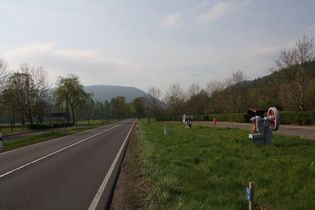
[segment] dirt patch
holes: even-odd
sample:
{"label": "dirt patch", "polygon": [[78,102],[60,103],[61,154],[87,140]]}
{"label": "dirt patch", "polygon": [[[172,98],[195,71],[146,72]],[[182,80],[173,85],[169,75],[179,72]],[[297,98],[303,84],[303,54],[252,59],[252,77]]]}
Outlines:
{"label": "dirt patch", "polygon": [[140,141],[137,135],[136,129],[134,129],[133,133],[128,146],[121,168],[114,192],[110,209],[114,210],[129,209],[145,209],[145,207],[149,201],[147,198],[147,193],[149,189],[149,185],[144,181],[144,175],[142,171],[141,154]]}

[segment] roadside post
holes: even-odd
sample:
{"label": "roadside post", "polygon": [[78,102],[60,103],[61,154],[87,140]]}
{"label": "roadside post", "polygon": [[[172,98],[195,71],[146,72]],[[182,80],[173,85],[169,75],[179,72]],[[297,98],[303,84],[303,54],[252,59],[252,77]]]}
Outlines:
{"label": "roadside post", "polygon": [[[250,120],[253,124],[253,133],[255,134],[249,134],[249,139],[256,144],[267,145],[271,144],[272,140],[272,131],[276,131],[279,129],[280,121],[280,116],[277,109],[275,107],[271,107],[267,110],[261,109],[250,109],[247,113],[253,116]],[[267,111],[267,117],[263,117],[264,113]],[[254,133],[255,132],[260,132],[258,133]]]}
{"label": "roadside post", "polygon": [[249,187],[246,187],[246,198],[249,202],[249,210],[253,210],[254,208],[254,200],[253,202],[254,194],[254,182],[250,182],[249,185]]}
{"label": "roadside post", "polygon": [[164,134],[167,135],[168,135],[168,127],[166,126],[164,126]]}

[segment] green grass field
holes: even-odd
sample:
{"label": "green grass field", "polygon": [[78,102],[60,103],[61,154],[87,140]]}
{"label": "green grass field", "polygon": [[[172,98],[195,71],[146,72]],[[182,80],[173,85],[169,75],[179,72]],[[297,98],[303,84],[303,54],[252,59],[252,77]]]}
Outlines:
{"label": "green grass field", "polygon": [[33,136],[24,138],[22,139],[5,141],[3,142],[3,146],[4,150],[2,151],[6,151],[33,144],[45,141],[63,136],[68,135],[86,130],[93,128],[93,126],[90,127],[76,128],[69,130],[66,131],[68,132],[62,131],[48,132],[46,133]]}
{"label": "green grass field", "polygon": [[[81,132],[85,130],[91,129],[102,125],[114,123],[118,121],[119,120],[98,121],[94,121],[78,122],[78,125],[85,125],[89,124],[89,126],[83,127],[67,127],[66,130],[56,131],[52,132],[48,131],[47,133],[37,135],[30,137],[14,140],[4,141],[3,144],[3,148],[2,152],[33,144],[45,141],[63,136],[68,135],[75,133]],[[13,130],[13,132],[16,132],[27,131],[26,126],[23,130],[21,126],[16,126]],[[3,127],[2,132],[4,134],[12,133],[11,129],[8,127]]]}
{"label": "green grass field", "polygon": [[[255,182],[254,209],[264,208],[271,209],[313,209],[315,205],[315,141],[301,138],[278,135],[273,135],[273,144],[268,146],[257,146],[248,139],[249,131],[239,129],[206,127],[193,125],[191,129],[185,129],[183,123],[153,122],[149,123],[142,119],[139,123],[139,135],[142,153],[142,162],[146,181],[150,184],[148,199],[150,201],[147,207],[153,209],[248,209],[248,203],[245,189],[249,182]],[[169,135],[164,135],[164,126],[168,126]]]}

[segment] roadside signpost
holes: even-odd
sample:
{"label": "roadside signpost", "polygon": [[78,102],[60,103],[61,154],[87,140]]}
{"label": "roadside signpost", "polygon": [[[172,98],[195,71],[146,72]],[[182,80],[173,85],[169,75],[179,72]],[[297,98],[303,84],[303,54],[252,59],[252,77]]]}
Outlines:
{"label": "roadside signpost", "polygon": [[254,196],[254,182],[250,182],[249,185],[249,187],[246,187],[246,198],[249,202],[249,210],[253,210],[254,208],[254,204],[253,200]]}

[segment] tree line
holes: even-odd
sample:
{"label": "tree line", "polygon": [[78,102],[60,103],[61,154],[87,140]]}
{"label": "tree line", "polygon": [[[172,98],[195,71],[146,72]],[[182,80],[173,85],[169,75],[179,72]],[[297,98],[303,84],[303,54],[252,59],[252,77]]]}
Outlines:
{"label": "tree line", "polygon": [[[303,36],[303,38],[296,41],[294,46],[290,49],[281,50],[279,57],[275,62],[276,66],[270,69],[271,74],[262,78],[259,78],[252,81],[248,81],[248,77],[243,71],[235,71],[232,76],[224,81],[215,81],[209,82],[205,88],[196,83],[189,86],[188,90],[185,93],[178,83],[171,85],[168,89],[163,100],[168,105],[167,109],[160,109],[160,115],[171,115],[176,116],[184,113],[194,115],[204,115],[213,113],[217,114],[226,113],[244,113],[250,108],[262,108],[267,109],[270,107],[276,107],[280,110],[291,111],[315,111],[315,56],[313,48],[313,39]],[[158,89],[153,92],[155,97],[160,99],[161,95]]]}
{"label": "tree line", "polygon": [[[62,123],[75,123],[79,120],[96,120],[119,119],[134,117],[147,116],[148,110],[152,110],[153,114],[158,112],[154,108],[159,105],[160,101],[152,97],[140,98],[135,99],[132,103],[126,103],[126,96],[118,96],[113,98],[108,103],[107,99],[103,102],[93,100],[93,93],[89,93],[85,92],[78,76],[74,74],[69,74],[65,77],[59,77],[54,88],[49,85],[47,74],[42,66],[33,66],[27,63],[21,64],[18,70],[14,72],[9,72],[7,65],[4,59],[0,58],[0,112],[0,118],[1,122],[11,123],[12,126],[17,122],[24,124],[29,123],[30,125],[39,124],[56,121],[62,121]],[[144,102],[153,104],[147,107]],[[53,119],[56,115],[58,119]]]}
{"label": "tree line", "polygon": [[224,81],[210,81],[205,88],[196,83],[190,85],[186,92],[181,87],[178,83],[171,85],[168,89],[163,98],[160,89],[152,87],[148,90],[148,96],[134,99],[131,103],[126,103],[125,96],[118,96],[108,101],[93,101],[93,94],[85,92],[78,76],[69,73],[66,77],[59,77],[54,88],[50,86],[47,80],[47,75],[42,66],[33,66],[27,63],[21,64],[19,69],[12,73],[8,71],[8,66],[4,59],[0,58],[0,119],[4,122],[36,123],[41,123],[53,120],[51,113],[66,113],[66,121],[74,123],[78,120],[91,120],[120,119],[131,117],[157,117],[163,115],[180,115],[184,113],[194,115],[204,115],[214,113],[242,113],[253,107],[260,108],[268,108],[275,105],[279,110],[296,111],[304,111],[315,110],[315,57],[313,49],[313,39],[305,36],[296,42],[292,49],[281,50],[279,58],[275,61],[276,67],[272,68],[270,75],[249,82],[246,73],[237,71]]}

